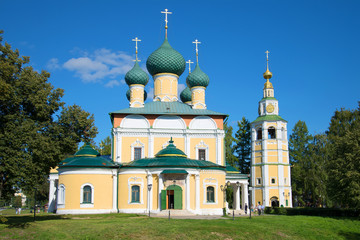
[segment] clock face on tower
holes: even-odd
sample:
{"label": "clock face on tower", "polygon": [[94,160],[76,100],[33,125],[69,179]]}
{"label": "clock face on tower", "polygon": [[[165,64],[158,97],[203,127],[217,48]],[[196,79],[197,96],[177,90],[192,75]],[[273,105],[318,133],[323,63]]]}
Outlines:
{"label": "clock face on tower", "polygon": [[274,105],[272,105],[271,103],[267,105],[266,110],[268,113],[272,113],[274,110]]}

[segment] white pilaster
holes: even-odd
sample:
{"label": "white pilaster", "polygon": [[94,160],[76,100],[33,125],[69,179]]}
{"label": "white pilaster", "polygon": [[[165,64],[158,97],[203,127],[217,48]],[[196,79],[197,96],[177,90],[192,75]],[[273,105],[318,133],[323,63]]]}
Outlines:
{"label": "white pilaster", "polygon": [[48,213],[49,212],[54,212],[56,209],[56,197],[55,192],[56,194],[56,189],[57,187],[55,185],[55,179],[50,179],[49,194]]}
{"label": "white pilaster", "polygon": [[149,202],[147,207],[149,212],[149,207],[151,211],[153,204],[153,187],[154,189],[153,183],[153,179],[152,174],[148,174],[147,178],[148,182],[148,186],[150,183],[152,186],[149,192],[147,189],[148,193],[149,197],[148,195]]}
{"label": "white pilaster", "polygon": [[162,174],[160,174],[158,175],[159,179],[158,184],[158,190],[159,188],[158,193],[158,211],[161,211],[161,191],[163,188],[163,179]]}
{"label": "white pilaster", "polygon": [[196,189],[196,197],[195,195],[196,206],[195,210],[198,211],[200,210],[200,175],[198,174],[195,175]]}
{"label": "white pilaster", "polygon": [[189,210],[190,210],[190,175],[188,174],[186,178],[186,184],[185,182],[186,186],[186,209]]}
{"label": "white pilaster", "polygon": [[249,206],[250,208],[248,201],[248,184],[243,184],[241,185],[242,189],[242,207],[244,211],[245,207],[245,204],[247,204],[249,209]]}
{"label": "white pilaster", "polygon": [[117,187],[117,178],[118,180],[117,173],[118,175],[117,170],[113,170],[112,176],[113,178],[113,191],[112,189],[113,195],[113,199],[112,204],[113,202],[112,206],[113,212],[117,212],[117,192],[118,194]]}

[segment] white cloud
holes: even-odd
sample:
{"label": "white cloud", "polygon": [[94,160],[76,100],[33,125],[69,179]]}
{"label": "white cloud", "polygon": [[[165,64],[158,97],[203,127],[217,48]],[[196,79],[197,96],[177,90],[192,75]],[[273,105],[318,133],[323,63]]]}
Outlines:
{"label": "white cloud", "polygon": [[49,60],[46,66],[49,70],[54,70],[59,69],[62,67],[59,64],[59,60],[57,58],[53,58]]}
{"label": "white cloud", "polygon": [[[76,58],[72,58],[65,62],[62,66],[67,70],[75,72],[75,76],[79,77],[82,81],[87,82],[99,82],[105,78],[115,78],[119,76],[119,75],[123,75],[132,68],[133,65],[132,56],[126,54],[122,52],[112,52],[111,50],[102,48],[94,51],[94,53],[90,54],[86,52],[81,52],[82,54],[83,56]],[[80,52],[78,49],[77,52]]]}
{"label": "white cloud", "polygon": [[105,87],[112,88],[115,86],[120,86],[121,82],[120,84],[120,81],[116,80],[110,80],[106,85],[105,83]]}

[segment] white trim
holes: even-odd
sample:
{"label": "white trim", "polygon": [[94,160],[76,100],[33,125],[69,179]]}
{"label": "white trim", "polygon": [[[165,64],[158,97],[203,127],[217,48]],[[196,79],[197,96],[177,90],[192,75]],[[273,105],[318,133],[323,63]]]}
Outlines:
{"label": "white trim", "polygon": [[[213,178],[205,178],[203,181],[203,204],[208,205],[214,205],[218,204],[218,183],[217,179]],[[207,199],[207,187],[213,187],[214,189],[214,202],[208,202]]]}
{"label": "white trim", "polygon": [[[189,129],[196,130],[216,130],[218,127],[214,119],[210,117],[206,116],[198,116],[194,118],[193,118],[190,123],[189,125]],[[205,128],[200,128],[199,128],[198,124],[199,124],[203,127],[205,126]],[[206,105],[205,106],[206,108]]]}
{"label": "white trim", "polygon": [[146,129],[150,128],[150,124],[149,122],[144,116],[140,115],[128,115],[121,121],[120,126],[120,128],[129,129],[134,129],[132,128],[139,129]]}
{"label": "white trim", "polygon": [[145,156],[145,144],[143,143],[138,139],[136,139],[136,141],[132,143],[130,147],[131,149],[131,161],[134,161],[135,159],[135,148],[141,148],[141,158],[144,158]]}
{"label": "white trim", "polygon": [[[82,184],[80,188],[80,208],[89,208],[94,207],[94,186],[90,183],[84,183],[86,184]],[[90,186],[91,188],[91,202],[89,203],[83,203],[84,199],[83,198],[83,190],[85,186]]]}
{"label": "white trim", "polygon": [[[143,204],[143,195],[144,182],[143,178],[139,177],[130,177],[128,180],[128,204]],[[135,185],[139,185],[139,191],[140,189],[139,196],[139,202],[132,202],[131,195],[132,191],[131,187]]]}
{"label": "white trim", "polygon": [[205,150],[205,159],[206,161],[210,161],[209,156],[209,146],[207,144],[206,145],[202,139],[195,147],[196,155],[196,159],[199,160],[200,160],[199,157],[199,152],[200,148],[201,150]]}
{"label": "white trim", "polygon": [[102,168],[90,169],[89,168],[77,169],[76,170],[71,168],[62,168],[64,169],[59,169],[59,175],[66,175],[77,174],[77,175],[84,174],[96,174],[107,175],[111,175],[112,173],[112,169],[106,168],[107,169]]}
{"label": "white trim", "polygon": [[65,207],[66,195],[66,188],[64,184],[60,184],[58,188],[57,207],[59,208],[63,208]]}

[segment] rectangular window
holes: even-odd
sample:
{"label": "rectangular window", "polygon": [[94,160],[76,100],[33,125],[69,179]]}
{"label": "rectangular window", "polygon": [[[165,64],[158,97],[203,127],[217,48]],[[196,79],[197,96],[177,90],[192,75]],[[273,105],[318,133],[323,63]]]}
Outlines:
{"label": "rectangular window", "polygon": [[214,192],[214,187],[207,187],[207,202],[213,203],[214,201],[215,203]]}
{"label": "rectangular window", "polygon": [[142,148],[138,147],[135,147],[134,150],[134,160],[142,159],[141,158],[141,154]]}
{"label": "rectangular window", "polygon": [[206,150],[204,149],[200,149],[199,148],[198,153],[199,160],[206,160]]}
{"label": "rectangular window", "polygon": [[261,178],[256,178],[256,183],[257,185],[261,185]]}
{"label": "rectangular window", "polygon": [[287,178],[284,178],[284,185],[288,184],[287,183]]}
{"label": "rectangular window", "polygon": [[271,184],[276,184],[276,178],[271,178]]}
{"label": "rectangular window", "polygon": [[131,189],[132,193],[131,198],[131,202],[133,202],[138,203],[139,201],[139,197],[140,187],[136,185],[134,187],[133,185]]}

